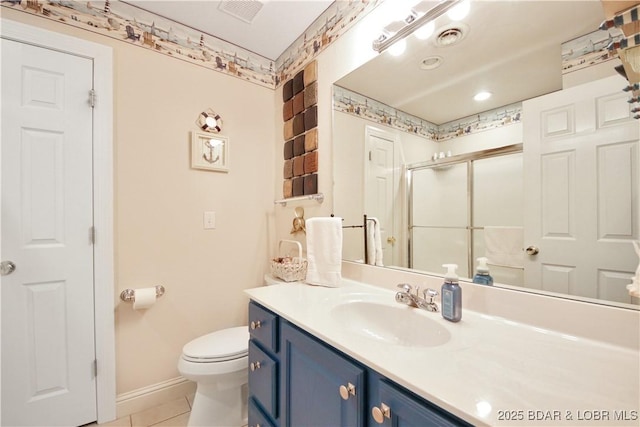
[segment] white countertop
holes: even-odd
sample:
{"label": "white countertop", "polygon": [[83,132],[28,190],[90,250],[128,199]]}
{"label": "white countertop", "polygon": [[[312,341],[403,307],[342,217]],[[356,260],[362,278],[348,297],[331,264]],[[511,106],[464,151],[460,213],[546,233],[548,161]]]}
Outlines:
{"label": "white countertop", "polygon": [[459,323],[447,322],[440,314],[408,307],[435,321],[450,332],[451,339],[442,345],[430,347],[389,344],[355,332],[337,321],[332,310],[337,304],[347,301],[368,301],[396,306],[393,291],[344,279],[342,287],[327,288],[295,283],[288,283],[246,290],[252,299],[303,329],[401,385],[457,416],[475,425],[511,426],[516,425],[552,426],[563,425],[602,426],[640,426],[640,353],[636,350],[567,335],[463,309],[463,317]]}

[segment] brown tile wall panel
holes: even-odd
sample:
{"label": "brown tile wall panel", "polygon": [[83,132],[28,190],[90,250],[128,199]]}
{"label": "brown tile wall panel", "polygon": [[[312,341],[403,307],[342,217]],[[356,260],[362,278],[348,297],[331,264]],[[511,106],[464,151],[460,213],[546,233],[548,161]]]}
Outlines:
{"label": "brown tile wall panel", "polygon": [[[305,120],[304,113],[300,113],[300,114],[294,116],[293,120],[293,124],[292,131],[293,135],[291,136],[297,136],[301,134],[305,131]],[[290,138],[286,138],[284,139],[288,139]]]}
{"label": "brown tile wall panel", "polygon": [[314,151],[304,155],[304,174],[308,174],[318,172],[318,151]]}
{"label": "brown tile wall panel", "polygon": [[304,93],[304,108],[306,109],[316,104],[317,102],[317,82],[313,82],[308,86],[306,86],[303,93]]}
{"label": "brown tile wall panel", "polygon": [[293,95],[295,95],[301,92],[304,88],[304,70],[302,70],[296,74],[293,79]]}
{"label": "brown tile wall panel", "polygon": [[318,193],[318,189],[317,174],[315,173],[313,174],[304,176],[304,195],[316,194]]}
{"label": "brown tile wall panel", "polygon": [[294,135],[293,128],[293,120],[295,119],[290,119],[284,123],[283,129],[284,139],[287,140],[291,139]]}
{"label": "brown tile wall panel", "polygon": [[294,140],[290,140],[284,143],[283,156],[285,160],[287,160],[293,158],[294,156],[293,152]]}
{"label": "brown tile wall panel", "polygon": [[315,61],[311,61],[304,69],[304,87],[309,86],[309,85],[317,80],[317,62]]}
{"label": "brown tile wall panel", "polygon": [[301,196],[304,195],[304,177],[297,177],[293,179],[293,197]]}
{"label": "brown tile wall panel", "polygon": [[[304,130],[310,130],[316,127],[317,127],[317,106],[315,105],[310,108],[304,111]],[[294,128],[294,132],[295,134],[295,130]],[[294,119],[295,121],[295,116]]]}
{"label": "brown tile wall panel", "polygon": [[294,176],[293,169],[294,160],[292,159],[288,159],[290,160],[285,160],[283,168],[283,176],[285,179],[289,179],[293,177]]}
{"label": "brown tile wall panel", "polygon": [[285,102],[289,100],[293,97],[294,93],[293,92],[293,80],[288,80],[283,86],[283,102]]}
{"label": "brown tile wall panel", "polygon": [[304,92],[302,92],[294,96],[292,109],[294,115],[298,114],[304,111],[305,107],[305,97]]}
{"label": "brown tile wall panel", "polygon": [[293,163],[293,175],[296,176],[300,176],[304,175],[304,156],[299,156],[292,159]]}
{"label": "brown tile wall panel", "polygon": [[285,179],[283,183],[283,196],[284,198],[288,198],[293,197],[293,180],[289,179]]}
{"label": "brown tile wall panel", "polygon": [[293,101],[291,98],[290,100],[285,102],[283,105],[283,120],[286,121],[290,119],[294,116],[293,107]]}
{"label": "brown tile wall panel", "polygon": [[317,149],[318,147],[318,132],[317,128],[315,128],[305,133],[305,150],[306,152],[310,152]]}
{"label": "brown tile wall panel", "polygon": [[305,152],[305,135],[300,135],[294,139],[293,148],[293,156],[299,156],[304,154]]}

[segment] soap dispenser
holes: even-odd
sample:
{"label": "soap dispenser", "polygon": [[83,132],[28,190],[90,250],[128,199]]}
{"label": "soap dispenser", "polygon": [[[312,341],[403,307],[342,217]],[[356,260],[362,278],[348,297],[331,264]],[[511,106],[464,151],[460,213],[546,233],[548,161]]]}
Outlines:
{"label": "soap dispenser", "polygon": [[473,278],[473,283],[481,284],[490,286],[493,285],[493,279],[489,271],[487,264],[488,258],[484,257],[477,258],[478,264],[475,276]]}
{"label": "soap dispenser", "polygon": [[455,264],[444,264],[443,267],[447,268],[447,270],[441,290],[442,316],[449,321],[456,322],[460,321],[462,317],[462,302],[461,295],[462,291],[459,285],[456,270],[459,267]]}

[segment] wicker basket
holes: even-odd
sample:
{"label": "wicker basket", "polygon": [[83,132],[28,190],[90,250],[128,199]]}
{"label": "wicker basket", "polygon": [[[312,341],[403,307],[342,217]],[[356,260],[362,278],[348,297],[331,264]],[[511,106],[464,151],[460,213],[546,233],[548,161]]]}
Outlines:
{"label": "wicker basket", "polygon": [[289,256],[279,257],[271,260],[271,273],[274,277],[279,278],[287,282],[301,281],[306,278],[307,266],[307,260],[302,257],[302,247],[299,242],[291,240],[280,240],[278,248],[278,254],[282,255],[282,243],[294,243],[298,248],[298,257],[293,257]]}

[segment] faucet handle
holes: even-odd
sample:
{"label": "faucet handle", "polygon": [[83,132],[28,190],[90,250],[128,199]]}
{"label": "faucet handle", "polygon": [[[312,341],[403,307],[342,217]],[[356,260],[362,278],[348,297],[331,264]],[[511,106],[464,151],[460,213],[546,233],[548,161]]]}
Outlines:
{"label": "faucet handle", "polygon": [[433,303],[433,299],[440,294],[435,290],[430,288],[427,289],[423,290],[423,295],[425,300],[429,299],[428,300],[429,303]]}
{"label": "faucet handle", "polygon": [[412,287],[410,284],[406,283],[401,283],[396,286],[404,291],[404,292],[409,293],[411,292],[412,288]]}

